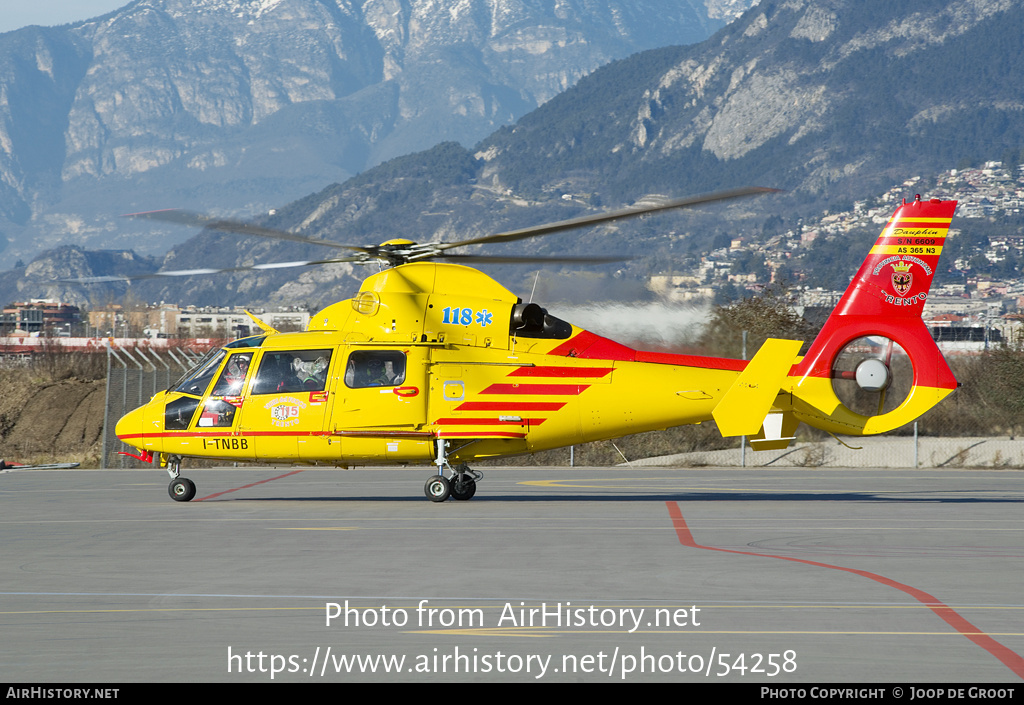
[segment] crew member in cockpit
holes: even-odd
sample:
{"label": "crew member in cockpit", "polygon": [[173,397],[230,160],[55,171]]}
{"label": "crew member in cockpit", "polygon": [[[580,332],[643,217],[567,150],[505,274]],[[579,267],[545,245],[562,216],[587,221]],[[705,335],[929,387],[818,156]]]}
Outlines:
{"label": "crew member in cockpit", "polygon": [[240,394],[247,374],[248,374],[251,356],[250,354],[236,354],[231,356],[221,376],[212,392],[212,396],[231,396]]}
{"label": "crew member in cockpit", "polygon": [[391,378],[387,373],[385,361],[379,359],[371,358],[367,363],[365,372],[366,378],[365,386],[373,387],[376,386],[388,386],[391,382]]}

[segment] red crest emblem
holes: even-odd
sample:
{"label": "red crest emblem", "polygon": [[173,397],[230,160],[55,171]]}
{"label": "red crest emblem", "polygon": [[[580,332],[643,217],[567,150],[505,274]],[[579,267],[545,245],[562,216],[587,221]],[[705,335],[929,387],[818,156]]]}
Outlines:
{"label": "red crest emblem", "polygon": [[894,271],[891,276],[891,282],[896,293],[901,297],[905,296],[909,291],[912,285],[913,280],[913,276],[910,270],[912,264],[905,262],[900,262],[892,265]]}

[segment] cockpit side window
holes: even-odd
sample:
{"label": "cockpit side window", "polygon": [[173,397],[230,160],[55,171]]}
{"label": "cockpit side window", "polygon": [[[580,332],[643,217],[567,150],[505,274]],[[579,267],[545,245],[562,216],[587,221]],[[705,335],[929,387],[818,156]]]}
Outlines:
{"label": "cockpit side window", "polygon": [[373,351],[354,351],[349,357],[345,375],[345,385],[351,388],[384,387],[401,385],[405,381],[406,371],[406,357],[404,352],[389,350],[375,350]]}
{"label": "cockpit side window", "polygon": [[234,404],[221,399],[209,398],[206,402],[197,424],[200,427],[232,427],[235,415],[237,408]]}
{"label": "cockpit side window", "polygon": [[252,353],[247,352],[231,354],[221,374],[211,393],[212,396],[237,396],[241,394],[245,379],[248,373],[252,359]]}
{"label": "cockpit side window", "polygon": [[268,394],[288,392],[315,391],[323,391],[326,387],[326,381],[332,350],[302,350],[300,351],[265,351],[250,392],[252,394]]}

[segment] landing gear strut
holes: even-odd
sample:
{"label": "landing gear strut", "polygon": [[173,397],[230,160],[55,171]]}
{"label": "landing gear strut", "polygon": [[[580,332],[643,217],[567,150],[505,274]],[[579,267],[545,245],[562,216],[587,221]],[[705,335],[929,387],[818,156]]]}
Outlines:
{"label": "landing gear strut", "polygon": [[[437,474],[429,477],[426,482],[424,488],[426,496],[433,502],[444,502],[450,497],[454,499],[463,501],[471,499],[475,495],[478,481],[482,479],[483,474],[470,468],[465,463],[453,466],[449,463],[447,455],[447,441],[437,438]],[[444,477],[444,471],[446,467],[451,473],[450,477]]]}
{"label": "landing gear strut", "polygon": [[168,494],[174,500],[180,502],[186,502],[192,500],[196,494],[196,485],[190,479],[179,477],[181,460],[181,456],[171,455],[166,458],[166,470],[172,479],[168,487]]}

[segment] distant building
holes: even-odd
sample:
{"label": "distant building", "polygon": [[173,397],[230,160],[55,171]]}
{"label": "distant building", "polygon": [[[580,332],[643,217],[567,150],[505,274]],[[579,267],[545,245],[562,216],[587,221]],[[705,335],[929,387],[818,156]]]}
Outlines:
{"label": "distant building", "polygon": [[[115,335],[129,331],[132,335],[154,338],[239,338],[258,333],[260,329],[241,307],[190,307],[181,308],[173,304],[156,304],[125,311],[119,304],[90,312],[89,316],[90,324],[100,335]],[[310,312],[290,307],[273,311],[252,308],[252,313],[269,326],[282,331],[303,331],[309,323]]]}
{"label": "distant building", "polygon": [[0,316],[0,334],[5,336],[21,334],[28,335],[67,336],[71,334],[71,328],[81,323],[81,310],[76,306],[47,299],[34,299],[29,302],[18,302],[8,305]]}
{"label": "distant building", "polygon": [[[177,337],[228,337],[239,338],[261,332],[259,328],[241,308],[188,307],[179,311],[177,319],[176,330]],[[253,308],[252,313],[270,327],[284,331],[301,331],[307,327],[310,317],[309,311],[301,310],[287,310],[269,311]]]}
{"label": "distant building", "polygon": [[705,285],[703,277],[680,275],[654,275],[649,278],[647,288],[666,301],[683,302],[706,300],[713,299],[715,292],[711,286]]}
{"label": "distant building", "polygon": [[941,343],[946,342],[978,342],[994,344],[1000,344],[1004,339],[1001,330],[992,327],[955,325],[933,326],[929,328],[934,340]]}

